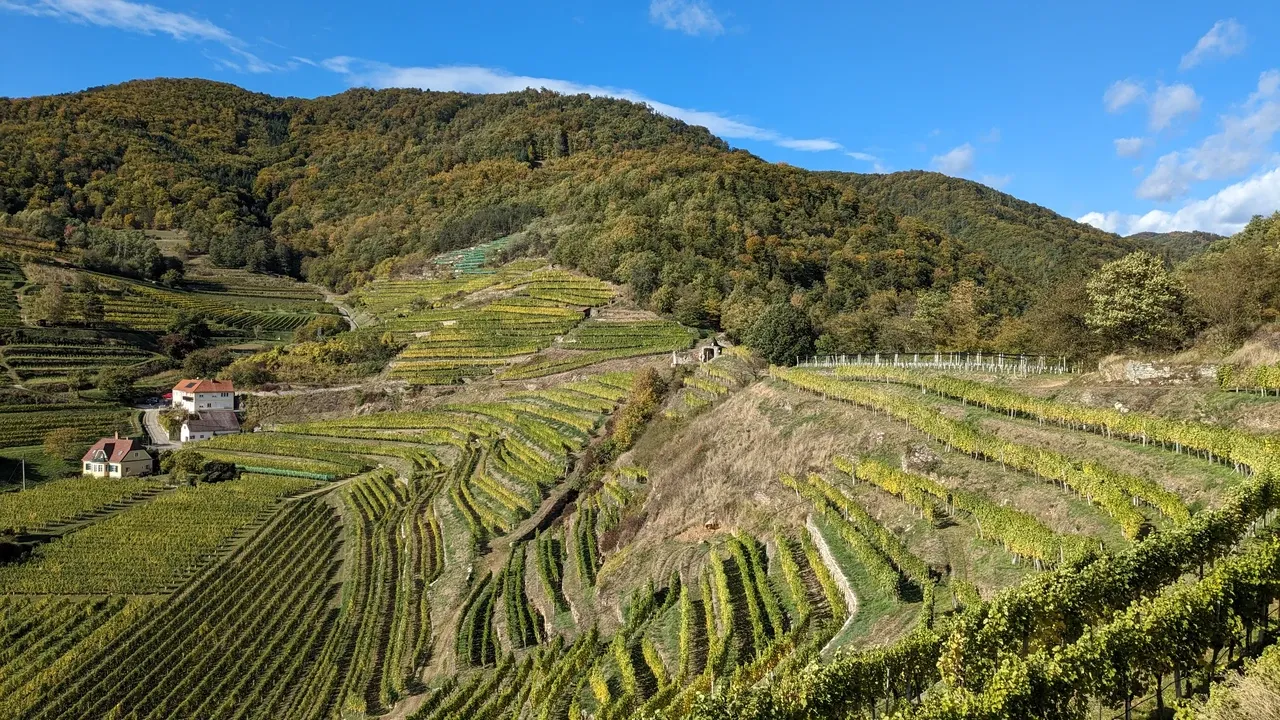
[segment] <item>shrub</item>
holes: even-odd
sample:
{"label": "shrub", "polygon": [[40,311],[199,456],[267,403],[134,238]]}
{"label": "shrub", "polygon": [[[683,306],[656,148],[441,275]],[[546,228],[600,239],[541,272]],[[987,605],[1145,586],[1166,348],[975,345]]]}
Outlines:
{"label": "shrub", "polygon": [[801,310],[784,301],[769,306],[765,311],[751,326],[746,338],[749,346],[774,365],[793,365],[798,358],[814,353],[814,331],[808,316]]}

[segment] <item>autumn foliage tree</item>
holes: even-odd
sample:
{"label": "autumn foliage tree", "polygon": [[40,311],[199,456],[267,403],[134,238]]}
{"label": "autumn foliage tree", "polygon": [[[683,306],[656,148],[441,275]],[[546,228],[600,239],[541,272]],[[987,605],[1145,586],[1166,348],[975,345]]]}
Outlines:
{"label": "autumn foliage tree", "polygon": [[1088,326],[1115,346],[1159,349],[1174,347],[1186,337],[1189,328],[1185,312],[1187,292],[1181,281],[1171,273],[1160,258],[1143,251],[1138,251],[1103,266],[1089,280],[1086,286],[1090,301],[1090,307],[1085,319]]}

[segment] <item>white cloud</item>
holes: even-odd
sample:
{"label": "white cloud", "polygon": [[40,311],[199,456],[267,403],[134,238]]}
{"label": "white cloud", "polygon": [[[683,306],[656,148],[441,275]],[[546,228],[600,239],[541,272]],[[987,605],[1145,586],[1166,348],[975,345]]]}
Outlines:
{"label": "white cloud", "polygon": [[1106,232],[1119,233],[1129,221],[1128,218],[1137,216],[1128,216],[1122,213],[1116,212],[1103,213],[1094,211],[1086,214],[1076,219],[1080,223],[1091,225]]}
{"label": "white cloud", "polygon": [[931,161],[935,168],[948,175],[961,175],[972,169],[976,152],[971,144],[966,143],[940,155],[934,156]]}
{"label": "white cloud", "polygon": [[1181,230],[1201,230],[1227,235],[1237,232],[1255,215],[1268,215],[1280,208],[1280,167],[1254,175],[1246,180],[1229,186],[1207,198],[1190,202],[1174,212],[1154,210],[1142,215],[1113,212],[1106,213],[1090,212],[1077,220],[1108,231],[1127,235],[1144,231],[1165,232]]}
{"label": "white cloud", "polygon": [[36,16],[53,17],[67,21],[115,28],[145,34],[164,33],[180,40],[195,39],[215,41],[223,44],[238,42],[229,32],[213,23],[184,14],[165,10],[152,5],[130,2],[126,0],[40,0],[36,2],[27,2],[2,0],[0,8]]}
{"label": "white cloud", "polygon": [[495,69],[476,66],[400,67],[338,55],[321,61],[320,66],[345,76],[350,84],[376,88],[403,87],[488,94],[520,91],[530,88],[542,88],[569,95],[582,94],[623,99],[645,104],[660,114],[705,127],[719,137],[767,142],[793,150],[816,152],[843,149],[839,143],[825,138],[798,139],[714,112],[685,108],[653,100],[634,90],[607,87],[557,79],[518,75]]}
{"label": "white cloud", "polygon": [[980,182],[993,188],[998,189],[1002,189],[1010,183],[1013,178],[1012,174],[1000,175],[995,175],[985,174],[980,177]]}
{"label": "white cloud", "polygon": [[858,161],[869,163],[872,165],[872,172],[877,173],[882,173],[887,171],[886,167],[880,157],[868,153],[849,151],[846,155]]}
{"label": "white cloud", "polygon": [[666,29],[679,31],[689,35],[721,35],[724,31],[724,27],[715,12],[703,0],[651,0],[649,12],[651,22],[660,25]]}
{"label": "white cloud", "polygon": [[1117,155],[1121,157],[1135,157],[1141,154],[1147,143],[1147,139],[1142,137],[1131,137],[1127,138],[1118,138],[1113,141]]}
{"label": "white cloud", "polygon": [[1192,87],[1188,85],[1179,83],[1167,86],[1161,85],[1152,97],[1149,110],[1149,125],[1153,131],[1159,131],[1169,127],[1178,116],[1185,114],[1193,114],[1198,112],[1201,106],[1201,100]]}
{"label": "white cloud", "polygon": [[1227,57],[1241,53],[1247,44],[1247,38],[1244,27],[1234,19],[1219,20],[1205,35],[1201,37],[1194,48],[1181,58],[1180,70],[1187,70],[1214,56]]}
{"label": "white cloud", "polygon": [[1133,103],[1145,97],[1146,91],[1141,85],[1131,80],[1121,80],[1113,83],[1104,93],[1103,100],[1106,111],[1116,113]]}
{"label": "white cloud", "polygon": [[1155,200],[1169,200],[1185,195],[1194,182],[1238,177],[1269,161],[1273,157],[1272,140],[1280,130],[1280,70],[1270,70],[1260,74],[1257,89],[1233,114],[1224,115],[1219,119],[1223,130],[1207,137],[1196,147],[1166,154],[1160,158],[1149,176],[1142,181],[1137,190],[1138,197]]}
{"label": "white cloud", "polygon": [[209,56],[217,65],[231,69],[256,73],[276,71],[284,68],[267,62],[245,49],[246,44],[225,29],[211,22],[183,13],[166,10],[149,4],[118,0],[0,0],[0,9],[34,16],[55,18],[63,21],[107,27],[145,35],[164,34],[181,41],[191,40],[215,42],[224,45],[239,61]]}
{"label": "white cloud", "polygon": [[795,150],[809,152],[815,152],[839,150],[843,147],[840,143],[824,138],[818,138],[814,139],[785,139],[777,140],[775,143],[782,147]]}

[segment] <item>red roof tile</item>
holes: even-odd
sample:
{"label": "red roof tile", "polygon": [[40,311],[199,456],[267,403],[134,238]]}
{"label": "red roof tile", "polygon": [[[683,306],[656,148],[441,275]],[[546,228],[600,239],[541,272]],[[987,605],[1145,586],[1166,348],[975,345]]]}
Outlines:
{"label": "red roof tile", "polygon": [[142,447],[130,439],[123,439],[116,437],[101,438],[89,449],[82,459],[82,462],[95,461],[95,456],[98,451],[104,452],[107,457],[107,462],[119,463],[131,452]]}
{"label": "red roof tile", "polygon": [[198,379],[184,379],[174,386],[173,390],[190,393],[225,392],[234,392],[232,381],[224,381],[196,378]]}

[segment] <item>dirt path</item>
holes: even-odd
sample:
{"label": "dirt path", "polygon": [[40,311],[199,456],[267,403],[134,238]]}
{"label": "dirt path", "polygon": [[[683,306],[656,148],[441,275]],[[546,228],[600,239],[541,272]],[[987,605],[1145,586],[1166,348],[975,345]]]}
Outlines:
{"label": "dirt path", "polygon": [[829,546],[810,515],[806,519],[806,526],[823,562],[827,567],[844,597],[848,612],[846,620],[841,628],[821,651],[822,656],[827,654],[835,642],[847,629],[853,621],[858,609],[858,600],[846,576],[836,560]]}

